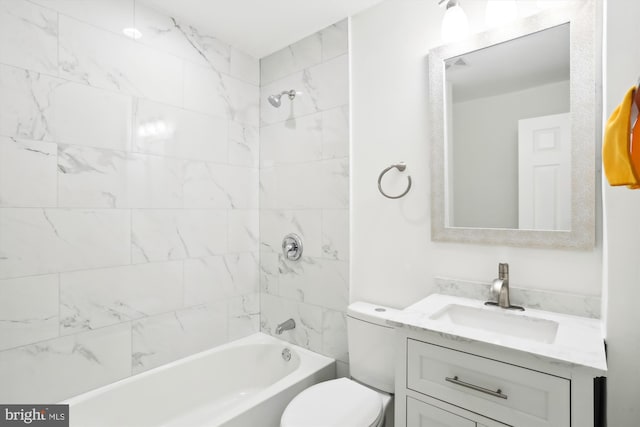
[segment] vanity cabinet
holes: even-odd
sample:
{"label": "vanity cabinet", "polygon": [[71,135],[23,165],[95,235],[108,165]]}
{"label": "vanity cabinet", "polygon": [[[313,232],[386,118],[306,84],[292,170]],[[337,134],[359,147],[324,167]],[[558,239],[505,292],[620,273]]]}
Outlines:
{"label": "vanity cabinet", "polygon": [[577,366],[564,366],[525,353],[488,346],[453,336],[399,327],[396,332],[399,353],[396,368],[396,427],[588,427],[593,426],[593,375]]}

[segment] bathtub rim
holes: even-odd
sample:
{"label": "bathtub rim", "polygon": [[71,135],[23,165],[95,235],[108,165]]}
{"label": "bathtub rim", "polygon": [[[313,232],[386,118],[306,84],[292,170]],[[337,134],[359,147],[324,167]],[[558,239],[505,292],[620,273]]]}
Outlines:
{"label": "bathtub rim", "polygon": [[[273,389],[280,391],[304,378],[303,374],[310,369],[317,370],[335,363],[335,359],[320,354],[261,332],[257,332],[247,336],[176,360],[148,370],[105,385],[100,387],[66,399],[58,403],[69,405],[71,411],[74,406],[94,398],[98,398],[103,393],[125,386],[130,382],[141,380],[148,376],[157,374],[180,365],[195,361],[226,349],[261,344],[273,344],[295,350],[300,356],[300,364],[293,372],[279,379],[267,388],[269,390]],[[247,404],[242,406],[250,407],[249,402],[260,401],[259,397],[264,394],[266,390],[262,390],[247,400]],[[231,412],[242,412],[239,410]]]}

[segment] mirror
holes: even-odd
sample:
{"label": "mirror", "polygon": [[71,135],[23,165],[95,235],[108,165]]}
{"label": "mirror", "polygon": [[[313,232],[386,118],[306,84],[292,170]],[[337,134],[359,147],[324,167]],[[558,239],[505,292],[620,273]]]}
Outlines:
{"label": "mirror", "polygon": [[593,248],[595,237],[595,192],[596,56],[592,1],[573,4],[567,8],[550,10],[503,28],[476,35],[467,41],[434,49],[429,53],[432,162],[432,239],[436,240],[538,247],[577,248]]}
{"label": "mirror", "polygon": [[445,60],[445,81],[447,176],[445,187],[448,213],[444,224],[453,227],[524,229],[570,230],[570,166],[569,61],[569,23]]}

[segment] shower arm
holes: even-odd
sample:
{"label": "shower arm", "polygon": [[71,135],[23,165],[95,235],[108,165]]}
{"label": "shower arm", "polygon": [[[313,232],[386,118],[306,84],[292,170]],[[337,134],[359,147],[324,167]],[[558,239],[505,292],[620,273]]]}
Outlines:
{"label": "shower arm", "polygon": [[286,91],[286,90],[281,92],[280,95],[280,96],[284,95],[288,95],[289,99],[292,100],[294,99],[296,95],[296,90],[294,89],[290,89],[292,90]]}

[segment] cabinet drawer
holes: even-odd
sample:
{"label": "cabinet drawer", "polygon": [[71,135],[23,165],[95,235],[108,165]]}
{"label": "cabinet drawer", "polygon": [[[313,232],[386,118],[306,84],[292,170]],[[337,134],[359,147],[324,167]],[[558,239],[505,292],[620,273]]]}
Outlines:
{"label": "cabinet drawer", "polygon": [[407,339],[407,388],[419,392],[502,422],[520,427],[570,427],[570,384],[569,380],[531,370],[412,339]]}
{"label": "cabinet drawer", "polygon": [[414,427],[477,427],[476,422],[459,416],[415,399],[407,397],[406,405],[407,417],[407,426]]}

